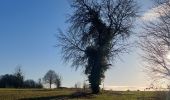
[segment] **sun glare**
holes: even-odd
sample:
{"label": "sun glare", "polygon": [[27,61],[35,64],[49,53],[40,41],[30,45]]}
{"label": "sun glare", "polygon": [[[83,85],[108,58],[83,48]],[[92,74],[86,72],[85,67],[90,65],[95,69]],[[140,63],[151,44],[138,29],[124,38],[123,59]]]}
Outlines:
{"label": "sun glare", "polygon": [[169,60],[170,58],[170,52],[168,52],[167,57]]}

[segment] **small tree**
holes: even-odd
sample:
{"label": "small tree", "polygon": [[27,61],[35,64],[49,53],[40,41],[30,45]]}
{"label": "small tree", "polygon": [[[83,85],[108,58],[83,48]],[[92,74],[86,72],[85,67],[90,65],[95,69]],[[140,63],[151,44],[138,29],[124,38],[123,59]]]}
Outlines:
{"label": "small tree", "polygon": [[23,87],[24,81],[24,76],[23,72],[21,68],[21,66],[17,66],[15,70],[14,76],[16,76],[17,80],[17,87],[19,88]]}
{"label": "small tree", "polygon": [[41,81],[41,78],[39,78],[38,81],[36,88],[43,88],[43,85]]}
{"label": "small tree", "polygon": [[76,89],[81,88],[81,84],[82,83],[78,82],[74,84],[76,85],[74,86]]}
{"label": "small tree", "polygon": [[62,78],[58,73],[57,76],[54,83],[55,83],[56,87],[56,88],[60,88],[62,84],[62,82],[61,84]]}
{"label": "small tree", "polygon": [[89,85],[88,84],[84,82],[83,85],[83,90],[85,91],[89,89]]}
{"label": "small tree", "polygon": [[56,75],[55,71],[51,70],[49,70],[45,75],[43,79],[45,83],[49,84],[49,85],[51,89],[51,85],[54,84],[57,77],[57,73]]}
{"label": "small tree", "polygon": [[40,77],[38,80],[38,84],[41,84],[42,86],[42,82],[40,81],[42,81]]}

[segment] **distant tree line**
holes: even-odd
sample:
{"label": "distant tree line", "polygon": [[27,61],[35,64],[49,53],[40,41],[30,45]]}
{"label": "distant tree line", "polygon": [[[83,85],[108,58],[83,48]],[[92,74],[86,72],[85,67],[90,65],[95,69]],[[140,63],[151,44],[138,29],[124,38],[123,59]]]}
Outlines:
{"label": "distant tree line", "polygon": [[20,79],[20,78],[12,74],[4,74],[6,75],[2,75],[0,78],[0,88],[41,88],[44,86],[40,83],[36,82],[35,81],[31,79],[27,80]]}
{"label": "distant tree line", "polygon": [[24,80],[24,76],[22,71],[21,68],[22,67],[17,67],[17,68],[14,74],[9,74],[1,75],[0,78],[0,88],[43,88],[43,86],[41,82],[39,81],[40,82],[35,82],[35,81],[31,79],[27,80]]}
{"label": "distant tree line", "polygon": [[48,72],[44,75],[43,80],[41,80],[41,77],[38,81],[38,82],[35,81],[31,79],[24,80],[24,76],[23,71],[22,71],[20,66],[18,67],[17,67],[14,74],[9,74],[1,75],[0,78],[0,88],[43,88],[43,84],[49,84],[49,87],[50,89],[52,84],[56,86],[56,88],[60,88],[61,87],[61,83],[62,77],[53,70],[46,71]]}

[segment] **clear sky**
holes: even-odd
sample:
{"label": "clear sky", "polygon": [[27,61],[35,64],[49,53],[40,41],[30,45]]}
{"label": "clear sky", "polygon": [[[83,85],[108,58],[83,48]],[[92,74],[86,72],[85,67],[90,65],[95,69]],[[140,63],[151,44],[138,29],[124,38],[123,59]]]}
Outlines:
{"label": "clear sky", "polygon": [[[54,70],[62,75],[63,79],[63,86],[73,86],[77,82],[81,82],[85,79],[85,75],[83,75],[82,70],[75,71],[75,69],[70,68],[69,64],[66,64],[62,61],[59,49],[55,47],[56,41],[55,34],[57,34],[57,29],[59,28],[63,30],[67,28],[68,24],[65,23],[68,15],[72,10],[69,5],[69,0],[0,0],[0,75],[9,73],[13,73],[16,66],[21,64],[25,75],[25,79],[32,79],[36,80],[43,77],[46,72],[50,69]],[[138,55],[138,49],[133,48],[132,52],[128,55],[126,54],[122,56],[123,62],[118,59],[116,64],[106,74],[105,85],[109,87],[112,86],[135,86],[139,87],[148,85],[147,80],[145,73],[143,73],[140,63],[140,58]],[[139,0],[141,8],[141,14],[150,9],[152,3],[148,0]]]}

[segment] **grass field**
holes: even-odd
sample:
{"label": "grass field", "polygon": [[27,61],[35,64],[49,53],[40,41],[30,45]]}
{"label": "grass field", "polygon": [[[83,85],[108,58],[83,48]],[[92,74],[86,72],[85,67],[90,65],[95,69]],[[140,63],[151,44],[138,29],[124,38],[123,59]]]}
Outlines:
{"label": "grass field", "polygon": [[98,95],[93,95],[89,93],[81,92],[74,89],[58,89],[53,90],[45,89],[0,89],[0,100],[166,100],[166,92],[162,92],[144,91],[123,91],[105,91]]}

